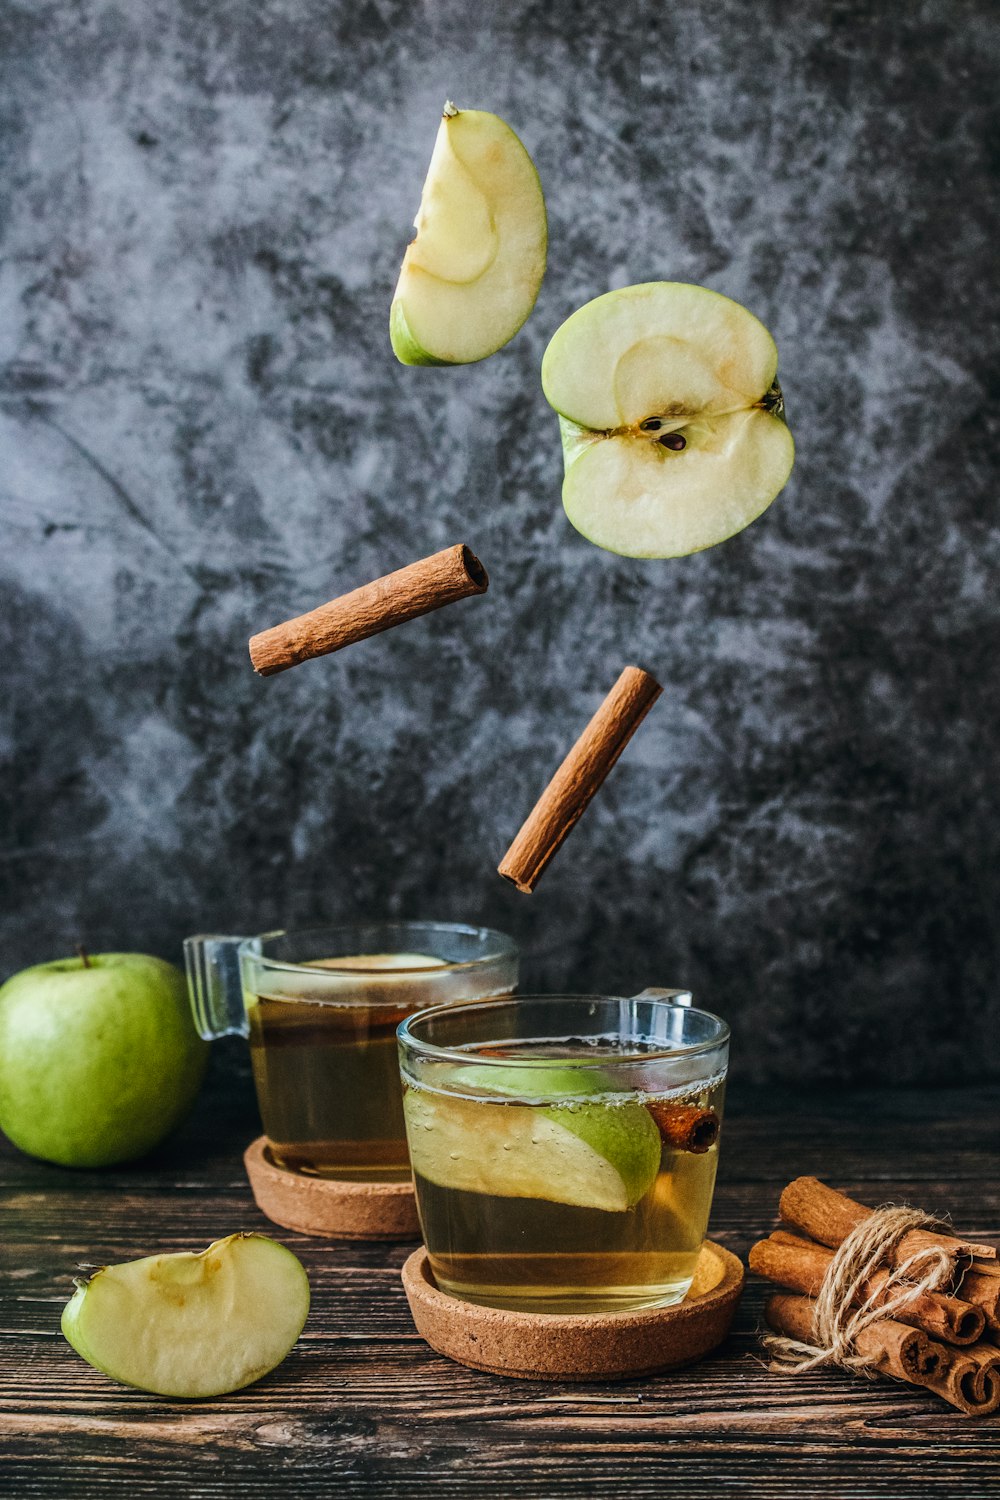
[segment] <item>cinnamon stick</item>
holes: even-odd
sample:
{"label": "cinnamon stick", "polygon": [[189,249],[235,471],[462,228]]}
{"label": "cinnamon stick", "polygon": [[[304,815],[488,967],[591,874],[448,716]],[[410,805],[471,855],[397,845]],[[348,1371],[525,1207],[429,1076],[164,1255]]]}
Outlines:
{"label": "cinnamon stick", "polygon": [[991,1376],[995,1378],[1000,1378],[1000,1349],[983,1341],[961,1351],[960,1358],[974,1361],[984,1376]]}
{"label": "cinnamon stick", "polygon": [[[859,1353],[872,1359],[878,1371],[912,1383],[925,1383],[928,1376],[934,1376],[948,1361],[947,1352],[920,1331],[903,1325],[891,1319],[882,1319],[862,1331],[858,1336],[855,1345]],[[815,1301],[807,1296],[779,1293],[770,1296],[765,1305],[765,1320],[775,1332],[807,1344],[814,1340],[813,1323]]]}
{"label": "cinnamon stick", "polygon": [[466,545],[458,544],[418,561],[341,596],[309,612],[252,636],[248,645],[253,668],[262,676],[273,675],[306,660],[328,654],[470,595],[485,593],[489,581],[485,567]]}
{"label": "cinnamon stick", "polygon": [[963,1299],[979,1307],[983,1310],[989,1335],[995,1341],[1000,1339],[1000,1278],[973,1269],[964,1276],[959,1289]]}
{"label": "cinnamon stick", "polygon": [[[808,1238],[779,1228],[771,1232],[769,1238],[771,1242],[776,1244],[793,1245],[801,1247],[811,1247],[818,1243]],[[823,1249],[829,1248],[822,1245]]]}
{"label": "cinnamon stick", "polygon": [[713,1109],[695,1105],[671,1104],[665,1101],[647,1100],[646,1107],[660,1131],[663,1142],[673,1149],[693,1154],[706,1154],[718,1139],[720,1127],[719,1114]]}
{"label": "cinnamon stick", "polygon": [[556,772],[516,836],[498,868],[500,875],[525,893],[531,893],[544,870],[573,828],[663,689],[649,673],[631,665],[625,669]]}
{"label": "cinnamon stick", "polygon": [[[979,1344],[954,1354],[916,1330],[907,1328],[891,1319],[883,1319],[863,1330],[854,1342],[858,1353],[872,1359],[879,1372],[933,1391],[965,1414],[983,1416],[1000,1409],[1000,1363]],[[811,1298],[775,1293],[765,1304],[765,1320],[775,1332],[808,1344],[813,1338],[812,1326],[814,1303]]]}
{"label": "cinnamon stick", "polygon": [[[782,1219],[821,1243],[836,1248],[873,1210],[830,1188],[813,1177],[800,1177],[787,1186],[780,1197],[779,1209]],[[894,1263],[899,1264],[913,1254],[932,1248],[944,1251],[950,1258],[955,1282],[971,1267],[973,1258],[996,1259],[996,1248],[926,1230],[914,1229],[903,1235],[893,1251]]]}
{"label": "cinnamon stick", "polygon": [[921,1383],[941,1396],[967,1415],[988,1415],[1000,1408],[1000,1350],[975,1345],[961,1351],[946,1368],[922,1377]]}
{"label": "cinnamon stick", "polygon": [[[779,1232],[751,1247],[749,1258],[750,1270],[765,1279],[813,1297],[818,1294],[835,1253],[824,1246]],[[926,1333],[954,1345],[971,1345],[983,1335],[986,1316],[982,1308],[954,1297],[932,1292],[918,1292],[904,1309],[896,1309],[892,1315],[896,1321],[922,1330]],[[880,1268],[860,1287],[855,1302],[860,1303],[874,1297],[876,1306],[899,1294],[899,1285],[887,1290],[890,1272]]]}

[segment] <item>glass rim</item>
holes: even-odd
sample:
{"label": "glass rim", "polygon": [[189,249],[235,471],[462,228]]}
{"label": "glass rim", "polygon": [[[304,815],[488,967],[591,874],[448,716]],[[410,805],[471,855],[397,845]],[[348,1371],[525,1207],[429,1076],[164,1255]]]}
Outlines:
{"label": "glass rim", "polygon": [[[612,1004],[631,1003],[635,1001],[706,1017],[718,1027],[717,1035],[691,1044],[646,1051],[634,1055],[578,1061],[573,1059],[573,1067],[607,1070],[612,1067],[689,1057],[710,1051],[728,1043],[732,1034],[728,1023],[714,1013],[695,1006],[678,1006],[662,998],[638,995],[629,997],[568,992],[549,994],[516,994],[484,1000],[426,1006],[403,1019],[396,1029],[397,1041],[421,1058],[452,1062],[457,1060],[468,1061],[471,1054],[456,1047],[440,1046],[413,1036],[412,1026],[430,1016],[454,1016],[463,1011],[481,1015],[490,1011],[531,1002],[584,1002],[605,1001]],[[474,1060],[487,1066],[536,1068],[551,1067],[558,1059],[537,1057],[520,1059],[477,1055]]]}
{"label": "glass rim", "polygon": [[[337,978],[398,980],[403,976],[441,975],[479,967],[519,956],[519,950],[514,938],[496,929],[463,923],[404,919],[363,921],[297,928],[275,929],[241,941],[238,952],[241,959],[247,957],[271,971],[319,973]],[[252,946],[285,937],[306,938],[311,934],[348,934],[367,927],[391,930],[420,928],[444,933],[494,939],[493,946],[486,952],[469,959],[453,961],[442,959],[426,965],[395,969],[380,967],[365,968],[354,964],[341,968],[326,961],[298,961],[272,958]]]}

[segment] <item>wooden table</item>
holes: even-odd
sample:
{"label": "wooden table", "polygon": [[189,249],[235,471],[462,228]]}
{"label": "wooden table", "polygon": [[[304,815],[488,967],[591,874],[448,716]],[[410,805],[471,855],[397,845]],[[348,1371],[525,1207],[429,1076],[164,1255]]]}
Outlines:
{"label": "wooden table", "polygon": [[[599,1495],[632,1500],[799,1497],[984,1500],[1000,1497],[1000,1418],[965,1419],[926,1393],[885,1381],[867,1383],[836,1372],[791,1378],[766,1373],[756,1337],[764,1288],[751,1280],[730,1339],[718,1354],[691,1370],[636,1382],[582,1388],[511,1381],[468,1371],[433,1354],[413,1330],[397,1274],[409,1248],[323,1244],[270,1227],[252,1203],[240,1162],[240,1149],[259,1127],[242,1061],[224,1045],[197,1111],[173,1142],[137,1167],[81,1174],[43,1165],[0,1146],[2,1304],[0,1314],[0,1494],[6,1497],[293,1497],[515,1497],[520,1500]],[[255,1386],[219,1400],[182,1404],[115,1385],[81,1361],[60,1337],[59,1317],[77,1263],[123,1260],[156,1250],[200,1249],[213,1238],[250,1228],[268,1230],[296,1249],[313,1282],[313,1309],[300,1342],[282,1366]],[[795,1173],[813,1172],[871,1203],[897,1198],[950,1213],[965,1233],[980,1238],[1000,1233],[1000,1089],[957,1091],[745,1093],[731,1101],[712,1234],[739,1254],[772,1225],[780,1186]]]}

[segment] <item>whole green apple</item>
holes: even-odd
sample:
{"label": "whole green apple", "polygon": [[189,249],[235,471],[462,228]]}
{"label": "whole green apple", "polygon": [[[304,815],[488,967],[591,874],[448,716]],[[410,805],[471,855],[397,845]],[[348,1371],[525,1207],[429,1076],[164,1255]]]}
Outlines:
{"label": "whole green apple", "polygon": [[194,1030],[183,973],[164,960],[140,954],[108,953],[61,960],[24,969],[0,987],[0,1128],[25,1153],[65,1166],[98,1167],[138,1158],[160,1142],[182,1118],[195,1098],[204,1073],[208,1049]]}

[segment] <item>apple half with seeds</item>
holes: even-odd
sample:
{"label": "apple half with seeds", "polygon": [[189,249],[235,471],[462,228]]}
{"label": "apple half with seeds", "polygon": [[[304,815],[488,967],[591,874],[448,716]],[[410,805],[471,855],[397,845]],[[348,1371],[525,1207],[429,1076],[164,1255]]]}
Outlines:
{"label": "apple half with seeds", "polygon": [[563,323],[549,343],[542,364],[543,393],[560,418],[565,468],[563,503],[570,521],[585,538],[614,553],[643,558],[679,557],[708,548],[739,533],[768,507],[789,478],[795,453],[776,379],[778,351],[766,327],[741,305],[711,290],[683,283],[650,282],[607,293],[582,306]]}
{"label": "apple half with seeds", "polygon": [[309,1311],[310,1291],[307,1276],[296,1255],[275,1241],[257,1234],[236,1234],[212,1243],[205,1251],[156,1255],[99,1269],[87,1281],[77,1281],[77,1290],[62,1312],[61,1329],[68,1342],[87,1362],[116,1381],[156,1394],[180,1399],[220,1395],[250,1384],[277,1366],[296,1343]]}
{"label": "apple half with seeds", "polygon": [[448,102],[444,110],[415,223],[417,233],[407,249],[390,310],[390,339],[395,356],[405,365],[455,365],[478,361],[496,352],[511,339],[532,312],[546,265],[547,221],[541,185],[530,156],[509,126],[493,113],[457,109]]}

